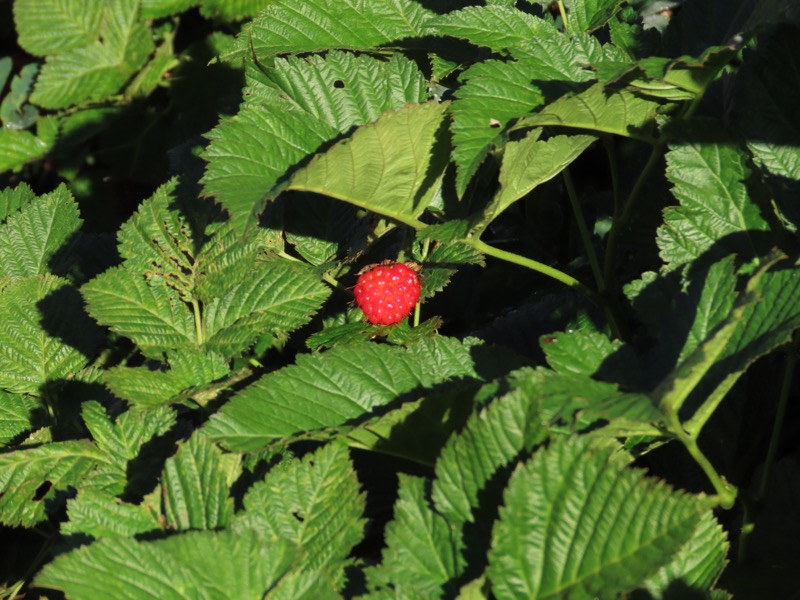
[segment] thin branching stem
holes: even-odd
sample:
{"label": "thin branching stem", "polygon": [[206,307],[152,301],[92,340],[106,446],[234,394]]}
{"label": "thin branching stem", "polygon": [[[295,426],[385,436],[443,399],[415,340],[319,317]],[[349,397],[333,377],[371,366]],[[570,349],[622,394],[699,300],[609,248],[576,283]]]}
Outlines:
{"label": "thin branching stem", "polygon": [[604,306],[604,302],[602,298],[599,294],[576,279],[565,273],[554,268],[529,258],[491,246],[478,239],[471,238],[462,241],[483,253],[508,262],[533,270],[556,280],[581,293],[598,306]]}
{"label": "thin branching stem", "polygon": [[620,239],[621,235],[627,227],[634,213],[634,209],[653,170],[660,160],[664,151],[665,144],[657,143],[652,149],[651,153],[624,205],[620,214],[614,220],[608,238],[604,262],[603,280],[605,285],[603,292],[609,292],[614,286],[614,277]]}
{"label": "thin branching stem", "polygon": [[577,192],[568,167],[562,171],[562,175],[573,212],[575,216],[576,222],[584,248],[591,266],[592,272],[598,289],[603,289],[603,276],[598,258],[593,246],[591,235],[588,229],[583,211],[578,197]]}
{"label": "thin branching stem", "polygon": [[735,502],[738,492],[737,488],[726,481],[716,470],[709,460],[698,446],[696,438],[686,432],[673,406],[665,405],[664,410],[667,420],[667,428],[684,446],[692,457],[708,478],[716,493],[714,503],[724,509],[731,509]]}
{"label": "thin branching stem", "polygon": [[748,559],[751,536],[755,529],[755,522],[763,507],[766,498],[782,432],[790,394],[798,364],[797,354],[800,343],[800,335],[796,334],[788,350],[783,380],[779,394],[778,402],[770,440],[759,485],[755,495],[743,503],[744,512],[741,529],[738,551],[738,563],[744,563]]}

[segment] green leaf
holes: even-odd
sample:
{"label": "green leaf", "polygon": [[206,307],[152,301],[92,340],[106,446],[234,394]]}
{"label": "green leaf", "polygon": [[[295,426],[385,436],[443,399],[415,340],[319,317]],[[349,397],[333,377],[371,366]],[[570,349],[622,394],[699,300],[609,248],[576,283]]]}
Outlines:
{"label": "green leaf", "polygon": [[163,277],[168,284],[177,290],[184,299],[191,299],[194,285],[194,259],[195,249],[198,243],[194,238],[190,225],[174,206],[177,180],[173,180],[159,187],[153,195],[142,203],[137,211],[123,224],[118,233],[119,253],[126,262],[126,267],[132,271],[136,270],[151,277]]}
{"label": "green leaf", "polygon": [[375,121],[387,110],[401,108],[409,102],[421,103],[428,99],[427,81],[414,62],[400,55],[393,55],[385,62],[366,55],[357,56],[346,52],[332,51],[323,56],[297,57],[292,56],[276,61],[269,71],[270,80],[285,98],[290,98],[300,108],[313,117],[334,127],[341,133],[346,133],[355,125],[361,125]]}
{"label": "green leaf", "polygon": [[64,262],[56,257],[56,253],[63,250],[76,234],[82,223],[77,206],[66,186],[62,184],[54,191],[27,204],[17,212],[9,216],[4,225],[0,228],[0,276],[15,278],[44,274],[56,270],[52,262]]}
{"label": "green leaf", "polygon": [[421,272],[422,288],[421,296],[424,301],[444,289],[460,266],[469,264],[478,265],[484,265],[484,256],[469,245],[457,242],[436,244],[424,260],[423,267]]}
{"label": "green leaf", "polygon": [[414,226],[418,226],[417,217],[425,210],[434,181],[438,178],[444,165],[439,165],[442,157],[437,155],[437,143],[446,105],[432,103],[406,105],[403,109],[384,113],[376,123],[362,126],[348,139],[336,144],[325,153],[317,156],[307,166],[294,173],[288,188],[325,194]]}
{"label": "green leaf", "polygon": [[92,488],[109,495],[117,495],[134,490],[139,478],[146,478],[149,472],[140,464],[134,473],[129,470],[134,460],[138,458],[143,446],[154,439],[165,435],[177,423],[174,411],[165,407],[145,411],[134,407],[119,415],[114,422],[100,404],[94,401],[83,402],[81,415],[98,448],[104,452],[108,461],[92,475]]}
{"label": "green leaf", "polygon": [[202,181],[205,193],[217,197],[242,230],[254,223],[265,199],[274,194],[273,188],[289,171],[327,142],[356,126],[375,120],[386,110],[400,108],[409,102],[421,102],[427,97],[426,82],[414,63],[398,55],[385,62],[369,57],[333,52],[324,57],[278,59],[267,72],[253,71],[245,96],[251,100],[237,116],[224,121],[208,135],[211,143],[204,154],[209,164]]}
{"label": "green leaf", "polygon": [[516,470],[509,483],[494,531],[487,572],[495,596],[500,600],[519,598],[611,597],[628,591],[669,563],[677,551],[690,539],[699,523],[701,514],[699,499],[672,490],[660,482],[645,478],[643,472],[626,468],[628,459],[609,446],[592,448],[592,437],[559,439]]}
{"label": "green leaf", "polygon": [[67,501],[68,522],[61,527],[62,535],[83,534],[96,538],[111,537],[132,537],[136,535],[159,531],[164,528],[159,521],[159,507],[147,502],[140,504],[132,504],[124,502],[107,493],[91,488],[80,490],[76,498]]}
{"label": "green leaf", "polygon": [[266,111],[261,105],[247,105],[235,116],[225,120],[206,136],[211,140],[203,156],[209,163],[202,181],[205,194],[216,197],[242,230],[255,224],[257,216],[263,208],[262,200],[272,189],[288,168],[295,165],[337,134],[336,128],[312,118],[306,113],[277,105]]}
{"label": "green leaf", "polygon": [[158,359],[163,352],[174,349],[197,347],[197,341],[193,315],[176,291],[161,278],[148,281],[123,266],[108,270],[82,287],[82,291],[90,314],[101,324],[120,334],[133,340],[146,356]]}
{"label": "green leaf", "polygon": [[500,175],[500,189],[495,199],[495,214],[498,215],[515,201],[523,197],[539,185],[553,178],[571,163],[597,139],[593,136],[583,135],[551,137],[545,141],[539,140],[540,130],[535,130],[519,141],[508,143],[504,152]]}
{"label": "green leaf", "polygon": [[511,7],[496,5],[490,6],[469,6],[461,10],[450,12],[427,21],[427,31],[434,35],[444,35],[467,40],[474,44],[487,47],[496,52],[529,40],[542,32],[546,25],[543,20]]}
{"label": "green leaf", "polygon": [[725,532],[711,512],[703,513],[699,524],[689,541],[681,548],[670,563],[662,568],[642,585],[642,589],[647,591],[654,600],[668,600],[673,594],[671,586],[687,587],[699,594],[713,588],[722,571],[728,562],[727,556],[730,545]]}
{"label": "green leaf", "polygon": [[466,70],[460,79],[464,83],[457,93],[457,98],[453,103],[451,110],[453,117],[452,131],[454,147],[453,157],[457,167],[456,188],[459,197],[463,196],[469,182],[493,145],[502,143],[504,130],[511,120],[523,116],[542,104],[544,100],[540,89],[531,84],[531,72],[528,63],[494,60],[476,64]]}
{"label": "green leaf", "polygon": [[0,173],[10,170],[17,170],[28,162],[42,157],[50,148],[49,144],[28,131],[20,130],[11,130],[3,128],[0,132]]}
{"label": "green leaf", "polygon": [[[0,107],[0,119],[5,127],[14,130],[27,129],[34,123],[39,115],[39,111],[27,103],[31,88],[39,67],[37,63],[31,63],[21,68],[17,76],[12,79],[9,93],[3,98]],[[2,66],[0,66],[0,80],[4,79],[2,75]],[[4,85],[4,81],[0,81],[0,92]],[[0,59],[0,65],[4,64]]]}
{"label": "green leaf", "polygon": [[365,522],[362,517],[365,500],[345,445],[332,443],[303,458],[279,465],[269,472],[263,482],[256,483],[248,492],[244,500],[245,511],[237,514],[232,527],[238,531],[253,530],[268,538],[281,538],[294,544],[303,563],[314,570],[339,569],[355,545],[362,539]]}
{"label": "green leaf", "polygon": [[39,404],[31,397],[0,391],[0,446],[5,446],[17,437],[33,428],[33,424],[37,411],[41,410]]}
{"label": "green leaf", "polygon": [[464,565],[461,549],[460,532],[453,529],[446,519],[430,508],[426,492],[426,480],[400,473],[398,499],[394,508],[394,519],[387,525],[385,535],[386,547],[383,552],[381,565],[366,570],[367,581],[370,591],[391,593],[391,597],[406,598],[440,598],[445,585],[459,574]]}
{"label": "green leaf", "polygon": [[220,19],[228,21],[237,21],[257,15],[260,11],[274,2],[274,0],[199,0],[201,14],[205,17],[211,19]]}
{"label": "green leaf", "polygon": [[0,489],[4,491],[0,497],[0,522],[9,526],[31,527],[48,518],[48,508],[52,508],[52,502],[70,489],[80,487],[84,477],[98,464],[106,460],[105,455],[95,445],[85,441],[55,442],[30,449],[13,451],[0,455]]}
{"label": "green leaf", "polygon": [[88,45],[98,38],[103,11],[106,3],[101,0],[16,0],[14,4],[14,15],[19,44],[30,54],[42,56],[55,54]]}
{"label": "green leaf", "polygon": [[[744,73],[740,83],[743,96],[735,113],[735,121],[758,165],[777,178],[800,181],[800,116],[790,101],[791,91],[800,85],[800,75],[795,68],[787,69],[779,68],[781,64],[797,65],[800,61],[800,46],[797,39],[797,28],[781,27],[756,48],[754,58]],[[787,195],[786,204],[793,207],[795,195]]]}
{"label": "green leaf", "polygon": [[186,350],[168,353],[169,370],[156,370],[146,367],[114,367],[104,373],[104,382],[115,395],[137,405],[144,406],[157,406],[178,399],[186,392],[191,396],[191,388],[208,384],[227,375],[230,370],[227,362],[221,355],[199,351]]}
{"label": "green leaf", "polygon": [[310,263],[317,266],[324,264],[345,252],[356,236],[366,234],[368,224],[365,219],[359,218],[356,207],[330,198],[306,194],[294,194],[287,198],[285,209],[285,234],[286,240],[298,254]]}
{"label": "green leaf", "polygon": [[495,487],[504,483],[495,480],[499,471],[514,461],[523,450],[529,450],[544,438],[538,404],[524,387],[512,391],[491,402],[487,408],[471,417],[462,431],[451,437],[441,453],[436,465],[436,477],[433,484],[432,495],[437,511],[454,524],[462,524],[475,521],[474,511],[480,506],[480,495],[486,493],[486,487]]}
{"label": "green leaf", "polygon": [[596,380],[584,375],[579,375],[572,373],[557,373],[543,369],[539,369],[531,374],[541,407],[544,420],[554,424],[560,421],[571,423],[575,420],[575,428],[583,430],[601,421],[608,422],[606,433],[617,432],[621,435],[645,434],[658,436],[661,432],[652,425],[663,420],[663,416],[651,399],[646,394],[622,392],[617,384]]}
{"label": "green leaf", "polygon": [[601,133],[608,133],[654,143],[653,133],[657,112],[662,105],[658,102],[642,98],[630,91],[623,89],[613,91],[606,89],[604,85],[598,83],[580,93],[568,95],[547,106],[539,113],[519,120],[514,128],[537,126],[559,126],[571,128],[585,129]]}
{"label": "green leaf", "polygon": [[163,435],[176,424],[176,416],[174,410],[164,407],[145,410],[133,408],[119,415],[115,422],[110,419],[102,405],[94,401],[83,402],[82,416],[97,446],[116,462],[121,464],[132,460],[137,457],[142,446],[155,436]]}
{"label": "green leaf", "polygon": [[242,281],[232,281],[227,292],[204,306],[203,324],[206,337],[205,346],[226,356],[232,356],[245,350],[263,333],[285,333],[293,331],[308,322],[310,318],[321,306],[330,293],[329,289],[312,270],[296,262],[285,260],[258,263]]}
{"label": "green leaf", "polygon": [[23,182],[18,184],[16,188],[9,187],[0,190],[0,220],[4,221],[11,215],[17,212],[23,207],[37,198],[31,189],[28,184]]}
{"label": "green leaf", "polygon": [[671,145],[667,156],[667,177],[674,185],[672,190],[681,205],[668,208],[664,213],[664,224],[658,229],[657,242],[666,270],[676,269],[698,260],[709,263],[727,254],[736,253],[744,260],[758,256],[768,249],[757,237],[771,229],[762,214],[761,208],[751,198],[745,182],[750,175],[745,154],[733,144],[711,143],[682,143]]}
{"label": "green leaf", "polygon": [[363,344],[335,348],[322,354],[298,356],[296,364],[265,376],[236,395],[217,413],[211,417],[204,429],[208,436],[231,450],[246,451],[258,449],[286,436],[322,428],[339,426],[364,416],[374,409],[410,395],[455,377],[478,378],[468,348],[453,340],[439,338],[404,349],[385,345]]}
{"label": "green leaf", "polygon": [[567,25],[570,32],[590,32],[604,26],[620,8],[621,0],[571,0],[567,14]]}
{"label": "green leaf", "polygon": [[[717,406],[749,366],[756,360],[790,341],[793,332],[800,328],[800,306],[792,300],[800,291],[800,272],[794,264],[793,268],[778,262],[770,271],[757,273],[748,284],[747,293],[737,302],[742,305],[739,319],[728,341],[719,353],[717,362],[712,366],[696,392],[697,398],[712,406]],[[689,431],[705,422],[703,410],[686,425]]]}
{"label": "green leaf", "polygon": [[183,600],[188,597],[200,599],[261,598],[269,590],[274,589],[289,570],[293,557],[289,544],[278,540],[264,540],[252,532],[200,531],[186,533],[150,542],[121,537],[105,538],[94,543],[60,555],[37,575],[34,585],[64,591],[68,597],[87,598],[103,596],[121,599],[140,600],[144,595],[167,600]]}
{"label": "green leaf", "polygon": [[193,435],[188,441],[180,445],[177,454],[166,461],[161,484],[161,495],[163,499],[163,508],[167,525],[173,529],[214,529],[228,527],[233,516],[233,500],[230,496],[230,488],[240,471],[240,457],[234,454],[223,454],[218,448],[198,435]]}
{"label": "green leaf", "polygon": [[235,57],[252,52],[260,59],[283,53],[304,53],[335,49],[366,50],[423,34],[425,22],[432,13],[424,9],[419,3],[407,0],[315,0],[298,4],[290,0],[277,0],[266,8],[239,36]]}
{"label": "green leaf", "polygon": [[103,21],[103,41],[94,41],[88,45],[76,47],[54,56],[48,56],[30,100],[36,104],[49,109],[65,108],[89,100],[101,99],[118,92],[127,81],[143,66],[154,47],[149,29],[137,21],[140,0],[119,0],[111,4],[107,4]]}
{"label": "green leaf", "polygon": [[605,60],[619,60],[620,51],[609,45],[602,46],[595,37],[584,33],[568,34],[557,29],[553,23],[544,21],[544,27],[532,38],[511,48],[510,52],[519,61],[526,65],[531,75],[530,83],[540,88],[547,102],[552,102],[567,92],[575,92],[585,89],[584,83],[596,80],[596,73],[589,67]]}
{"label": "green leaf", "polygon": [[612,341],[604,334],[593,331],[580,331],[575,331],[556,333],[546,336],[545,342],[542,346],[546,356],[548,364],[556,371],[566,374],[573,373],[588,376],[593,376],[598,372],[606,359],[621,347],[622,343],[617,340]]}
{"label": "green leaf", "polygon": [[141,0],[141,15],[143,19],[156,19],[180,13],[188,10],[199,4],[202,0]]}
{"label": "green leaf", "polygon": [[86,366],[99,344],[99,333],[83,311],[80,296],[65,280],[49,275],[20,279],[7,284],[0,295],[0,388],[14,392],[40,394],[44,385],[51,381],[69,379]]}

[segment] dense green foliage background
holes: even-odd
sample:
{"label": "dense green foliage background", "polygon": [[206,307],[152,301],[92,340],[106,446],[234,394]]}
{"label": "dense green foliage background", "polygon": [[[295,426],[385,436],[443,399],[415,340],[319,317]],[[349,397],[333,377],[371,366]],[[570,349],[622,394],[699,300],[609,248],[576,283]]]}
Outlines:
{"label": "dense green foliage background", "polygon": [[[565,0],[561,2],[408,0],[5,0],[0,5],[0,584],[3,597],[136,598],[798,598],[800,465],[797,359],[800,318],[800,7],[775,0]],[[423,300],[407,322],[383,328],[366,323],[350,291],[361,268],[386,259],[420,263]]]}

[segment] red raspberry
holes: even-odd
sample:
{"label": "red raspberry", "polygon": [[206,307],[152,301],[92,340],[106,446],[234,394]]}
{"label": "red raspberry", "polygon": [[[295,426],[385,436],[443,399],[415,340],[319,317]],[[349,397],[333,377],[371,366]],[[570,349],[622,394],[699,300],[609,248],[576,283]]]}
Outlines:
{"label": "red raspberry", "polygon": [[421,287],[417,273],[404,263],[385,263],[374,267],[360,275],[354,289],[355,299],[370,323],[385,325],[390,325],[398,322],[407,317],[420,298]]}

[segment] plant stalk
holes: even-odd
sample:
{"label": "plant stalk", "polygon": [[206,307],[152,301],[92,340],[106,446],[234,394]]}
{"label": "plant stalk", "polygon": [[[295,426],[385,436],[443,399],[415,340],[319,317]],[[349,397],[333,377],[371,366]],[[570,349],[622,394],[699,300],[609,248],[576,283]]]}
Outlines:
{"label": "plant stalk", "polygon": [[583,211],[568,167],[562,171],[562,175],[573,212],[575,214],[576,222],[582,241],[585,250],[590,263],[593,275],[598,289],[604,289],[603,276],[597,255],[594,249],[590,233],[588,229]]}
{"label": "plant stalk", "polygon": [[198,300],[194,298],[191,301],[193,309],[197,342],[198,345],[203,345],[204,341],[204,337],[202,323],[201,312]]}
{"label": "plant stalk", "polygon": [[738,492],[737,488],[729,483],[719,475],[714,467],[699,447],[696,438],[688,434],[684,429],[676,412],[670,406],[664,406],[669,431],[682,443],[689,453],[708,478],[716,493],[715,503],[719,506],[727,510],[731,509],[735,502]]}
{"label": "plant stalk", "polygon": [[599,294],[576,279],[565,273],[549,266],[529,258],[493,247],[478,239],[470,238],[461,241],[487,255],[516,264],[540,273],[556,280],[579,292],[588,298],[592,302],[601,307],[605,306],[605,302]]}
{"label": "plant stalk", "polygon": [[605,256],[603,277],[605,285],[601,293],[609,293],[614,286],[614,272],[617,260],[618,249],[620,238],[630,221],[634,213],[634,209],[648,179],[662,156],[665,144],[660,142],[653,146],[651,153],[625,203],[620,214],[614,218],[608,239]]}

